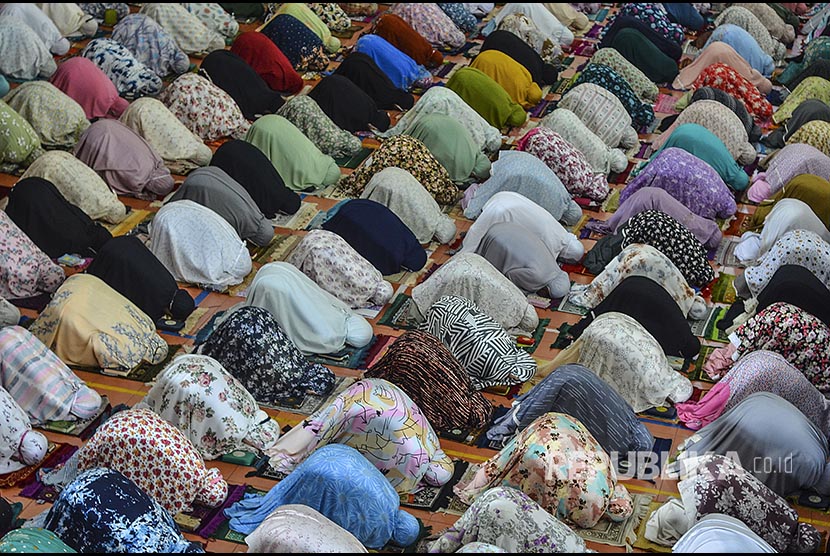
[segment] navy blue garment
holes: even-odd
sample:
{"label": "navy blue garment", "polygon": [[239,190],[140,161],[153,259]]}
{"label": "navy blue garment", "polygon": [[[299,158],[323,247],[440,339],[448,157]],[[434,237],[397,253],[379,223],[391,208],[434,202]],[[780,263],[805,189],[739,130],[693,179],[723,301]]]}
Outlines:
{"label": "navy blue garment", "polygon": [[243,187],[249,194],[266,218],[273,219],[278,213],[293,214],[297,212],[302,204],[298,194],[285,186],[284,181],[268,158],[259,148],[241,139],[232,139],[222,144],[214,153],[210,165],[220,168]]}
{"label": "navy blue garment", "polygon": [[459,30],[466,34],[471,33],[477,29],[478,21],[476,17],[467,9],[463,3],[437,3],[438,7],[450,18]]}
{"label": "navy blue garment", "polygon": [[507,55],[527,69],[535,83],[541,86],[555,83],[558,79],[559,73],[556,67],[543,61],[540,55],[529,45],[518,36],[506,30],[496,30],[489,34],[480,48],[480,53],[489,50],[497,50]]}
{"label": "navy blue garment", "polygon": [[689,31],[699,31],[704,27],[706,22],[704,18],[692,3],[664,3],[662,4],[666,11],[670,21],[680,24]]}
{"label": "navy blue garment", "polygon": [[336,233],[342,237],[361,255],[366,259],[385,276],[392,275],[405,270],[417,271],[423,268],[427,260],[427,254],[411,230],[402,222],[398,216],[383,204],[367,199],[355,199],[341,203],[335,215],[321,225],[323,229]]}
{"label": "navy blue garment", "polygon": [[237,54],[229,50],[215,50],[206,56],[200,65],[200,69],[206,73],[212,82],[230,95],[240,108],[245,118],[250,120],[254,120],[261,115],[275,113],[284,103],[282,96],[270,87],[260,75],[243,59]]}
{"label": "navy blue garment", "polygon": [[352,51],[340,64],[333,73],[346,77],[371,97],[379,108],[391,110],[408,110],[415,104],[413,95],[397,87],[376,63],[372,57],[362,52]]}
{"label": "navy blue garment", "polygon": [[294,16],[287,14],[279,14],[272,19],[260,32],[271,40],[287,58],[295,69],[300,70],[321,71],[325,70],[329,62],[322,40],[308,27]]}

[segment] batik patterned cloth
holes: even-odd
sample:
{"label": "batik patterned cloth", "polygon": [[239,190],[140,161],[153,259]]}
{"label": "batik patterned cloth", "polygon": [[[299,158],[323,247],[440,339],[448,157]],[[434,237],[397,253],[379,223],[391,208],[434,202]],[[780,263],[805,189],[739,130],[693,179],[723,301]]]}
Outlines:
{"label": "batik patterned cloth", "polygon": [[735,70],[726,64],[720,62],[709,66],[700,73],[691,86],[692,89],[710,86],[724,91],[742,101],[748,110],[757,121],[763,121],[773,116],[773,108],[771,104],[759,91],[757,87]]}
{"label": "batik patterned cloth", "polygon": [[154,71],[159,77],[165,77],[171,74],[181,74],[188,70],[190,63],[189,57],[178,45],[171,35],[166,32],[155,20],[145,14],[135,13],[122,18],[114,27],[111,36],[112,40],[117,41],[130,50],[136,59]]}
{"label": "batik patterned cloth", "polygon": [[583,83],[593,83],[613,93],[623,105],[636,126],[649,126],[654,120],[655,116],[653,106],[640,100],[627,81],[612,68],[594,61],[593,57],[587,67],[581,71],[578,77],[572,86],[577,86]]}
{"label": "batik patterned cloth", "polygon": [[601,64],[610,67],[619,75],[626,80],[632,89],[639,97],[642,101],[652,102],[656,101],[659,94],[659,89],[639,68],[630,62],[617,50],[613,48],[601,48],[594,53],[590,60],[590,64]]}
{"label": "batik patterned cloth", "polygon": [[83,49],[80,54],[94,62],[110,79],[115,85],[120,95],[128,99],[138,98],[144,96],[156,96],[161,92],[163,84],[160,77],[153,70],[136,59],[128,48],[112,39],[106,38],[97,38],[90,41]]}
{"label": "batik patterned cloth", "polygon": [[89,128],[90,124],[82,107],[74,100],[47,81],[33,81],[21,84],[4,97],[5,102],[27,120],[39,136],[42,145],[46,148],[73,148],[84,132]]}

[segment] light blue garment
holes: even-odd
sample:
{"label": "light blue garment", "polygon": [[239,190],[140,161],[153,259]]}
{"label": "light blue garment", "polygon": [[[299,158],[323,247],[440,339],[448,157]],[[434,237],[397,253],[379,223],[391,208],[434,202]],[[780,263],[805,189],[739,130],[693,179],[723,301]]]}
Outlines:
{"label": "light blue garment", "polygon": [[390,79],[396,87],[405,90],[409,90],[417,80],[430,80],[432,76],[425,67],[416,63],[412,58],[378,35],[372,34],[364,34],[357,41],[354,50],[358,52],[362,52],[370,56],[381,69]]}
{"label": "light blue garment", "polygon": [[522,151],[502,151],[499,158],[492,166],[491,177],[476,189],[472,198],[464,211],[464,216],[471,219],[477,218],[488,200],[495,194],[501,191],[511,191],[521,194],[545,209],[556,219],[566,225],[576,224],[582,216],[582,209],[572,198],[570,194],[555,173],[543,162],[532,154]]}
{"label": "light blue garment", "polygon": [[143,63],[162,78],[171,74],[179,75],[187,71],[190,66],[190,60],[188,56],[178,45],[173,37],[151,18],[145,14],[133,13],[125,17],[113,28],[112,39],[120,43],[130,50],[137,60]]}
{"label": "light blue garment", "polygon": [[117,471],[105,468],[94,468],[81,473],[63,489],[46,516],[43,527],[53,532],[66,544],[81,553],[166,553],[205,552],[200,543],[191,543],[184,538],[169,512],[132,481]]}
{"label": "light blue garment", "polygon": [[722,141],[714,134],[705,127],[695,123],[686,123],[677,127],[659,150],[653,153],[649,161],[653,160],[662,150],[672,147],[678,147],[694,155],[708,164],[715,170],[729,187],[736,191],[743,191],[749,185],[749,177],[745,170],[736,162]]}
{"label": "light blue garment", "polygon": [[704,46],[704,48],[714,42],[723,42],[729,45],[754,69],[766,77],[770,77],[775,67],[774,61],[771,56],[761,49],[756,40],[743,28],[733,24],[722,24],[715,28]]}
{"label": "light blue garment", "polygon": [[417,540],[421,528],[415,517],[400,509],[400,497],[382,473],[357,450],[344,444],[328,444],[317,449],[293,471],[264,495],[246,494],[244,498],[224,511],[231,529],[246,535],[251,533],[274,509],[287,504],[301,504],[311,507],[351,533],[368,548],[379,549],[391,541],[401,546],[409,546]]}
{"label": "light blue garment", "polygon": [[486,434],[488,439],[506,441],[525,428],[542,415],[549,412],[564,413],[578,420],[585,426],[608,453],[617,453],[623,461],[629,452],[643,452],[652,450],[654,442],[653,436],[638,418],[629,404],[609,385],[589,369],[579,364],[568,364],[556,369],[530,390],[513,401],[511,409],[502,417],[498,418]]}
{"label": "light blue garment", "polygon": [[7,80],[4,76],[0,74],[0,97],[5,97],[8,93],[10,90],[10,86]]}

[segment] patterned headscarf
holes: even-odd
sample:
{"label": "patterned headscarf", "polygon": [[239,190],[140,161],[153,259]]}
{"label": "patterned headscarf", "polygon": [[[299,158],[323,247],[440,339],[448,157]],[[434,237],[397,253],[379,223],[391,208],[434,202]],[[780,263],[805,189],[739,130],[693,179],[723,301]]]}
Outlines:
{"label": "patterned headscarf", "polygon": [[38,134],[31,124],[4,101],[0,100],[0,136],[2,140],[2,146],[0,150],[0,169],[6,172],[14,171],[20,167],[27,167],[44,153]]}
{"label": "patterned headscarf", "polygon": [[0,251],[3,255],[0,265],[0,297],[9,299],[26,298],[54,292],[65,279],[64,270],[50,259],[14,222],[4,211],[0,211]]}
{"label": "patterned headscarf", "polygon": [[203,55],[225,47],[225,41],[221,35],[208,27],[195,15],[191,13],[182,4],[162,3],[148,3],[141,6],[139,13],[144,14],[152,18],[169,33],[184,52],[190,55]]}
{"label": "patterned headscarf", "polygon": [[779,124],[790,118],[796,108],[805,100],[814,99],[818,100],[826,104],[830,103],[830,81],[821,77],[816,76],[812,76],[804,79],[793,91],[789,93],[784,101],[773,114],[772,118],[775,123]]}
{"label": "patterned headscarf", "polygon": [[619,75],[626,80],[634,92],[638,95],[641,100],[653,102],[657,99],[659,92],[658,87],[635,65],[626,59],[618,50],[608,47],[597,50],[591,58],[591,64],[601,64],[610,67]]}
{"label": "patterned headscarf", "polygon": [[729,65],[720,62],[711,65],[702,71],[691,85],[692,89],[710,86],[724,91],[742,101],[748,110],[756,120],[765,120],[773,115],[773,109],[771,103],[759,92],[758,88]]}
{"label": "patterned headscarf", "polygon": [[612,68],[595,61],[593,59],[580,73],[573,86],[577,86],[583,83],[593,83],[611,92],[617,97],[633,120],[633,124],[637,126],[649,126],[655,119],[653,106],[640,100],[626,80]]}
{"label": "patterned headscarf", "polygon": [[144,96],[156,96],[161,92],[163,84],[160,77],[153,70],[136,59],[128,48],[112,39],[106,38],[97,38],[92,40],[83,48],[80,55],[93,61],[113,82],[121,96],[128,99],[138,98]]}
{"label": "patterned headscarf", "polygon": [[570,144],[584,155],[595,172],[607,175],[611,172],[623,172],[628,164],[628,157],[619,149],[609,147],[606,143],[584,124],[578,115],[567,109],[558,107],[540,121],[540,125],[548,128],[554,131]]}
{"label": "patterned headscarf", "polygon": [[188,129],[204,141],[210,142],[226,137],[241,138],[245,136],[250,126],[239,107],[230,95],[206,78],[194,73],[185,73],[167,86],[159,98]]}
{"label": "patterned headscarf", "polygon": [[786,264],[796,264],[809,269],[820,280],[830,288],[830,245],[814,232],[804,229],[795,229],[781,236],[760,260],[757,265],[748,267],[744,273],[747,284],[753,296],[757,296],[767,284],[777,269]]}
{"label": "patterned headscarf", "polygon": [[730,6],[721,12],[715,20],[714,23],[716,27],[723,24],[733,24],[743,28],[755,39],[761,49],[771,56],[776,63],[783,61],[787,49],[782,43],[774,39],[761,21],[750,11],[744,7],[740,6]]}
{"label": "patterned headscarf", "polygon": [[671,22],[667,14],[659,4],[649,3],[625,3],[617,14],[621,16],[632,16],[642,21],[646,24],[658,34],[675,43],[682,45],[686,38],[684,29],[680,24]]}
{"label": "patterned headscarf", "polygon": [[620,147],[627,149],[636,146],[639,140],[637,133],[632,126],[632,119],[621,102],[614,93],[599,85],[585,82],[569,88],[557,105],[557,109],[566,109],[576,114],[587,127],[609,147]]}
{"label": "patterned headscarf", "polygon": [[361,139],[338,127],[320,107],[315,100],[307,95],[298,95],[289,100],[276,113],[287,119],[299,129],[325,154],[334,158],[340,158],[353,155],[361,150]]}
{"label": "patterned headscarf", "polygon": [[326,69],[329,63],[329,59],[326,53],[322,40],[317,35],[294,16],[287,14],[278,14],[270,20],[260,32],[271,40],[287,58],[296,71],[322,71]]}
{"label": "patterned headscarf", "polygon": [[344,32],[351,27],[352,23],[349,16],[338,3],[307,3],[306,5],[324,22],[331,31],[336,32]]}
{"label": "patterned headscarf", "polygon": [[73,99],[47,81],[32,81],[21,84],[4,97],[4,101],[30,123],[37,133],[44,148],[73,148],[84,132],[91,126],[82,107]]}
{"label": "patterned headscarf", "polygon": [[457,27],[451,18],[434,3],[395,3],[388,11],[393,14],[398,15],[435,47],[439,49],[448,50],[456,49],[465,45],[466,38],[463,32]]}

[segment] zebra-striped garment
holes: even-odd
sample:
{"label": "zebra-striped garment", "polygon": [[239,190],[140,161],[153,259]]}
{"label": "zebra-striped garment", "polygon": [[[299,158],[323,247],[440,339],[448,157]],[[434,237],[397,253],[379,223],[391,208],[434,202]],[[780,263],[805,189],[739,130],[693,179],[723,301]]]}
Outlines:
{"label": "zebra-striped garment", "polygon": [[489,421],[493,406],[481,393],[475,391],[465,369],[440,340],[423,331],[412,330],[405,333],[394,342],[383,357],[365,373],[364,377],[382,378],[400,387],[419,407],[435,430],[440,431],[456,429],[476,429],[485,426]]}
{"label": "zebra-striped garment", "polygon": [[421,328],[441,340],[465,367],[476,391],[495,386],[520,384],[533,377],[537,369],[536,361],[526,352],[516,347],[515,343],[502,326],[482,311],[470,300],[457,296],[444,296],[430,307]]}

